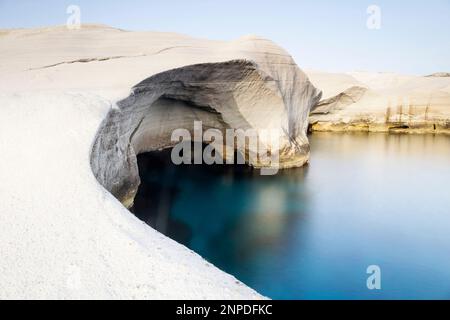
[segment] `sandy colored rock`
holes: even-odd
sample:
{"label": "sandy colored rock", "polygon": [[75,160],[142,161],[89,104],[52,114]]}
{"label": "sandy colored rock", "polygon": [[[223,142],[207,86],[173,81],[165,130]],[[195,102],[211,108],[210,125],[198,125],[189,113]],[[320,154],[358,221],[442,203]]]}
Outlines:
{"label": "sandy colored rock", "polygon": [[310,71],[308,75],[315,86],[324,91],[324,98],[312,111],[310,118],[311,131],[359,131],[382,132],[429,133],[450,133],[450,78],[442,76],[425,77],[419,76],[407,76],[388,73],[368,73],[362,72],[343,74],[333,74]]}

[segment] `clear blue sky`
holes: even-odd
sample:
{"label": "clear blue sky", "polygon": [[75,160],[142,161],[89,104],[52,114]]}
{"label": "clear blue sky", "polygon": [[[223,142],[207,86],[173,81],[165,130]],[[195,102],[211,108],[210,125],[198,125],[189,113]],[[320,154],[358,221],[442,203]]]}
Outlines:
{"label": "clear blue sky", "polygon": [[[426,74],[439,71],[450,72],[450,0],[369,0],[308,0],[280,0],[276,1],[228,0],[167,0],[163,1],[119,0],[0,0],[0,28],[32,27],[65,24],[68,16],[66,9],[69,4],[80,5],[82,23],[102,23],[129,30],[144,30],[173,31],[200,37],[215,39],[233,39],[245,34],[256,34],[272,39],[290,52],[301,67],[333,71],[351,71],[355,70],[386,71],[415,74]],[[377,4],[381,9],[381,30],[369,30],[366,26],[368,15],[366,11],[370,4]]]}

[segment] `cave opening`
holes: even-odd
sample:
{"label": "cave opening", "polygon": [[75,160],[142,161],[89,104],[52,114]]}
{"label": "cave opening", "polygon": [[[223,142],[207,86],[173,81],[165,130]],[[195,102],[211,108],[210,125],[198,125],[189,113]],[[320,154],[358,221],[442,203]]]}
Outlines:
{"label": "cave opening", "polygon": [[[188,181],[194,181],[199,189],[217,181],[224,181],[231,184],[234,179],[249,179],[259,176],[259,170],[242,163],[243,155],[235,150],[233,164],[222,165],[218,164],[185,164],[177,165],[173,163],[171,158],[172,148],[162,150],[142,153],[136,156],[141,183],[134,199],[134,203],[130,210],[138,218],[160,232],[189,247],[192,239],[192,230],[185,224],[171,214],[175,200],[183,187],[192,188]],[[194,149],[196,144],[203,149],[209,144],[197,142],[191,142],[191,148]],[[193,206],[202,204],[193,202]],[[193,208],[185,208],[189,210]]]}
{"label": "cave opening", "polygon": [[[226,62],[189,65],[155,74],[135,85],[129,95],[108,112],[96,136],[91,153],[91,168],[99,183],[139,218],[157,230],[191,249],[219,268],[256,288],[264,283],[253,278],[263,256],[276,255],[293,231],[294,222],[300,219],[303,213],[303,206],[297,207],[297,202],[304,203],[303,187],[296,182],[303,179],[305,168],[285,169],[303,166],[309,160],[309,147],[302,128],[306,125],[306,110],[320,98],[317,91],[293,64],[280,73],[250,60],[232,60]],[[231,148],[222,151],[223,158],[229,160],[236,145],[224,144],[204,136],[198,140],[195,135],[197,122],[201,122],[203,128],[224,132],[228,130],[243,130],[245,139],[247,131],[263,129],[275,132],[275,139],[281,138],[282,145],[273,147],[267,152],[270,163],[284,169],[274,176],[260,174],[268,168],[257,169],[242,163],[242,155],[235,153],[233,165],[185,164],[177,165],[172,161],[171,152],[180,143],[172,138],[174,131],[182,130],[198,141]],[[255,144],[257,148],[244,146],[245,161],[256,154],[259,144]],[[272,137],[262,136],[263,144],[270,144]],[[265,165],[258,155],[256,167]],[[242,138],[241,144],[248,144]],[[275,154],[276,162],[271,161]]]}
{"label": "cave opening", "polygon": [[[255,273],[268,256],[275,256],[284,250],[283,248],[295,231],[295,227],[304,217],[305,190],[299,182],[303,181],[308,171],[308,166],[280,171],[275,175],[261,175],[261,170],[245,164],[238,164],[238,159],[243,156],[237,150],[234,154],[234,164],[174,164],[171,157],[172,147],[162,150],[142,153],[137,156],[138,171],[141,182],[130,210],[135,216],[163,234],[192,250],[222,270],[233,275],[243,282],[265,292],[267,281],[255,280]],[[208,145],[201,142],[191,142],[194,149],[194,143],[200,144],[203,150]]]}

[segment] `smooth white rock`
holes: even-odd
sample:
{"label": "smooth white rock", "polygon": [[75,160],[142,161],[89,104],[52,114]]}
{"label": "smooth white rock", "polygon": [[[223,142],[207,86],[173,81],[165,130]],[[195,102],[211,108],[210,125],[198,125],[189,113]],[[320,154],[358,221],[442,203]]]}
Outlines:
{"label": "smooth white rock", "polygon": [[[246,106],[257,107],[261,102],[251,105],[242,90],[233,91],[241,103],[239,109],[254,126],[266,121],[261,125],[280,128],[293,119],[293,127],[284,127],[307,150],[306,130],[308,110],[320,96],[288,54],[270,41],[251,36],[228,42],[203,40],[171,33],[145,32],[130,32],[97,25],[87,25],[78,30],[68,30],[64,27],[0,31],[0,198],[0,299],[15,298],[178,298],[212,299],[263,298],[259,294],[210,264],[193,252],[157,232],[136,218],[95,179],[90,166],[95,138],[108,114],[122,112],[115,102],[127,97],[132,87],[153,75],[194,64],[225,63],[230,60],[253,64],[261,79],[257,86],[271,92],[263,97],[277,100],[275,112],[266,110],[257,117]],[[149,145],[135,140],[134,147],[148,149]],[[136,128],[129,124],[118,123],[121,128]],[[307,161],[307,151],[301,161]]]}

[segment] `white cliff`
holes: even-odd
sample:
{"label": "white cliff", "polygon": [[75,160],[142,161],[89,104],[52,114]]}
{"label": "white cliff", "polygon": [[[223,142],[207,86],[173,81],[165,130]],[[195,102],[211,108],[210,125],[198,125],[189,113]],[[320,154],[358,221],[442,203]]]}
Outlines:
{"label": "white cliff", "polygon": [[134,217],[117,199],[128,205],[132,202],[139,180],[136,164],[136,154],[171,146],[170,131],[174,128],[193,125],[192,120],[200,120],[217,129],[232,128],[277,129],[280,133],[281,167],[301,166],[308,160],[309,150],[306,134],[309,110],[320,98],[320,94],[288,54],[270,41],[252,36],[228,42],[195,39],[178,34],[150,32],[130,32],[97,25],[87,25],[78,30],[69,30],[64,27],[0,31],[0,148],[2,155],[0,169],[0,298],[262,298],[259,294],[213,266],[191,251],[160,234]]}
{"label": "white cliff", "polygon": [[344,74],[335,74],[313,71],[309,71],[308,75],[315,86],[323,91],[323,98],[311,112],[310,123],[312,131],[359,131],[382,132],[429,133],[450,133],[450,78],[444,73],[439,73],[429,76],[408,76],[389,73],[378,73],[356,72]]}

